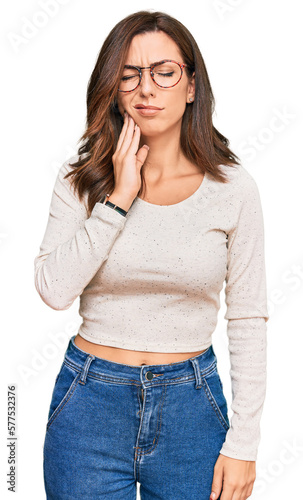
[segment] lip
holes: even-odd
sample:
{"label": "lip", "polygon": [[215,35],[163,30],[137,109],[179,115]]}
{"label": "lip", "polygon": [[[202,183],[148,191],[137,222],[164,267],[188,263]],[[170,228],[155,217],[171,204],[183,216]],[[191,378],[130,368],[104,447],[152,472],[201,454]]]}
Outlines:
{"label": "lip", "polygon": [[137,109],[149,109],[160,110],[163,109],[155,106],[146,106],[143,104],[139,104],[134,107]]}
{"label": "lip", "polygon": [[156,114],[162,110],[164,108],[159,108],[154,106],[150,106],[139,105],[135,106],[135,110],[139,113],[144,116],[152,116]]}

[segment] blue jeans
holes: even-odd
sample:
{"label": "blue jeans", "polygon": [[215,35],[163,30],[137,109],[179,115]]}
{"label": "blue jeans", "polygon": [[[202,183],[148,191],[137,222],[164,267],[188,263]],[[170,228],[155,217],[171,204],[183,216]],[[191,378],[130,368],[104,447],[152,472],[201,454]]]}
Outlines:
{"label": "blue jeans", "polygon": [[60,370],[55,381],[46,427],[43,455],[44,483],[48,500],[108,499],[117,500],[136,500],[137,483],[139,483],[141,500],[209,500],[213,476],[213,469],[230,425],[227,412],[227,405],[220,377],[217,370],[217,359],[212,345],[202,354],[177,363],[134,366],[110,361],[87,353],[74,344],[74,335],[69,341]]}

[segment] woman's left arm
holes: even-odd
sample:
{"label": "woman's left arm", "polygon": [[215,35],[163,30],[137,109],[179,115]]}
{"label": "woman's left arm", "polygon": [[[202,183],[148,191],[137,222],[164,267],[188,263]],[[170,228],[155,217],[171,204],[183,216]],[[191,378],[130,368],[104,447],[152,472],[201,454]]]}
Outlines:
{"label": "woman's left arm", "polygon": [[238,219],[234,226],[228,233],[227,249],[228,255],[225,293],[227,309],[224,318],[228,320],[227,330],[231,368],[230,372],[232,385],[232,414],[231,423],[214,469],[212,491],[216,493],[215,500],[219,497],[222,488],[221,500],[245,500],[251,495],[256,475],[255,463],[260,439],[260,421],[266,393],[267,329],[266,323],[269,318],[267,307],[267,290],[264,248],[264,228],[262,207],[258,188],[255,179],[241,166],[239,189],[237,193],[239,204]]}

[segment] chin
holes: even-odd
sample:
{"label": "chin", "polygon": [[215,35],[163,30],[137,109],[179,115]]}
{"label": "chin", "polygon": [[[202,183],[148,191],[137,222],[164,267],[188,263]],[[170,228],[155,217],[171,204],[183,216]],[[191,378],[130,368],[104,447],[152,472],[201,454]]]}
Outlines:
{"label": "chin", "polygon": [[145,131],[148,133],[160,132],[164,132],[169,128],[169,124],[164,123],[160,120],[155,117],[148,117],[150,118],[137,119],[136,123],[138,124],[142,133],[145,133]]}
{"label": "chin", "polygon": [[142,123],[142,127],[140,122],[138,124],[141,130],[141,134],[145,136],[146,137],[155,137],[161,134],[170,134],[174,133],[179,134],[180,132],[180,128],[181,124],[179,123],[169,123],[163,124],[163,121],[162,123],[150,120],[149,122]]}
{"label": "chin", "polygon": [[[151,126],[149,127],[145,125],[146,126],[140,127],[141,133],[141,135],[147,138],[150,137],[156,137],[160,135],[161,134],[165,133],[166,130],[160,127],[155,126]],[[138,125],[140,126],[139,123]]]}

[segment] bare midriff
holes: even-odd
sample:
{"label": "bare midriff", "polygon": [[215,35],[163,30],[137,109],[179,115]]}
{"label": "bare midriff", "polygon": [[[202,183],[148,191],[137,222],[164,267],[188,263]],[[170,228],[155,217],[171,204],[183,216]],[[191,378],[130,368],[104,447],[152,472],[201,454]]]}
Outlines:
{"label": "bare midriff", "polygon": [[128,365],[140,366],[145,365],[168,364],[185,360],[203,353],[206,349],[194,352],[176,353],[149,352],[143,351],[137,351],[102,345],[93,343],[85,339],[78,334],[77,334],[74,341],[79,348],[88,353],[107,360]]}

